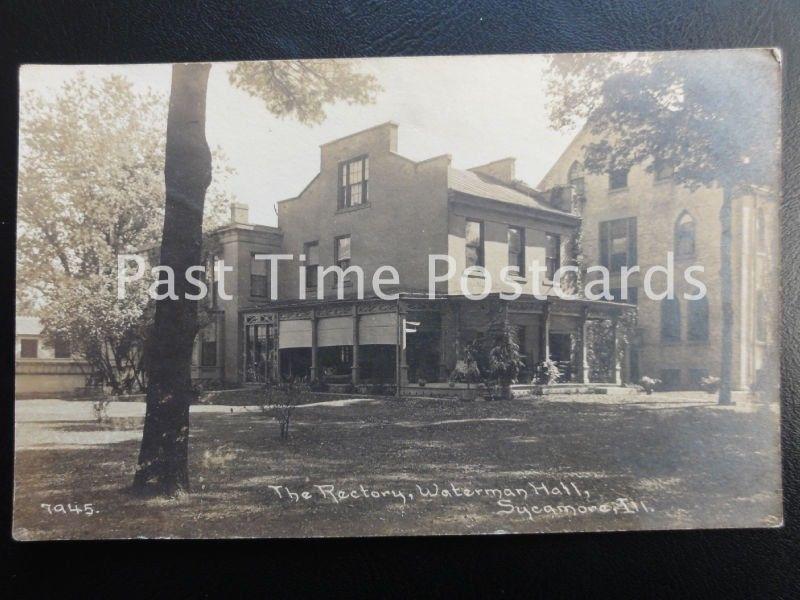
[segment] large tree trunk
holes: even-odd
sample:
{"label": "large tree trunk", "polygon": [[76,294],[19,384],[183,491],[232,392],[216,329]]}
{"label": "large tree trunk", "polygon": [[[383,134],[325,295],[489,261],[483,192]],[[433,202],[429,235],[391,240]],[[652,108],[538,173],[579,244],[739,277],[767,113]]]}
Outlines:
{"label": "large tree trunk", "polygon": [[724,405],[731,404],[733,341],[732,337],[733,329],[733,293],[732,270],[732,191],[730,186],[726,184],[723,188],[723,201],[719,215],[721,227],[720,249],[721,253],[720,258],[721,321],[722,331],[720,381],[718,403]]}
{"label": "large tree trunk", "polygon": [[151,480],[156,480],[155,493],[173,495],[189,489],[188,460],[189,407],[194,395],[191,380],[191,359],[193,343],[197,328],[197,301],[185,299],[185,292],[197,292],[194,288],[188,289],[184,273],[189,266],[201,264],[203,215],[206,190],[211,180],[211,156],[205,135],[205,114],[207,86],[210,64],[178,64],[173,66],[167,133],[165,164],[166,199],[161,251],[161,265],[171,267],[175,274],[175,290],[178,300],[165,299],[157,302],[153,326],[145,350],[148,379],[146,415],[138,465],[133,484],[135,490],[143,491]]}

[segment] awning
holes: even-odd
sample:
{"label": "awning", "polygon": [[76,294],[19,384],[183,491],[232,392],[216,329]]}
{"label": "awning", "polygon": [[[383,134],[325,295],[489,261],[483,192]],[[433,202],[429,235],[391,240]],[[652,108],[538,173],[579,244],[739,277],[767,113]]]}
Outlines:
{"label": "awning", "polygon": [[397,316],[395,313],[363,314],[359,322],[359,345],[396,345],[397,341]]}
{"label": "awning", "polygon": [[279,339],[279,349],[290,348],[310,348],[312,339],[311,336],[311,320],[285,320],[280,322],[278,335]]}
{"label": "awning", "polygon": [[353,319],[349,316],[337,317],[320,318],[317,324],[317,343],[318,347],[340,346],[351,346],[353,343]]}

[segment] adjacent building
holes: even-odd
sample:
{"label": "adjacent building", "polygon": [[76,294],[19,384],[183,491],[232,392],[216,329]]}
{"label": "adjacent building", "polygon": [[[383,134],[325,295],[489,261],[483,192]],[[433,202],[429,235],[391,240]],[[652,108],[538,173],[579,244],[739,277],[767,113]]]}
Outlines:
{"label": "adjacent building", "polygon": [[[584,147],[592,138],[587,129],[579,133],[538,186],[557,197],[570,197],[582,218],[582,251],[585,265],[604,265],[610,268],[615,296],[620,296],[620,266],[639,264],[642,273],[631,275],[627,301],[638,305],[638,333],[632,341],[629,356],[631,378],[638,381],[640,376],[657,377],[670,389],[697,388],[702,377],[719,376],[722,335],[720,275],[721,229],[719,215],[723,194],[719,187],[702,187],[693,191],[676,183],[668,163],[648,171],[648,164],[604,174],[586,174],[582,163]],[[767,193],[755,190],[734,198],[732,219],[733,327],[733,349],[732,382],[735,389],[746,390],[778,382],[776,351],[780,342],[776,331],[777,299],[774,283],[778,275],[778,202]],[[658,300],[643,294],[643,273],[655,265],[667,266],[667,252],[674,253],[676,299]],[[695,288],[688,286],[682,272],[693,265],[703,266],[703,273],[693,275],[708,287],[705,299],[685,300],[682,293],[694,294]],[[666,278],[661,274],[651,280],[655,292],[666,290]]]}

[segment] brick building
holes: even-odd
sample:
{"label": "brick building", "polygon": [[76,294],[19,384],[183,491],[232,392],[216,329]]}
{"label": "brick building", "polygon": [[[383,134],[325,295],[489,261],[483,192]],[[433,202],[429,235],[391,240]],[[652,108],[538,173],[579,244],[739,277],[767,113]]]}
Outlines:
{"label": "brick building", "polygon": [[[619,294],[619,265],[639,264],[643,273],[653,265],[667,265],[667,252],[674,252],[676,300],[653,300],[642,292],[642,274],[631,275],[629,301],[637,304],[639,328],[629,351],[631,379],[646,375],[660,378],[668,388],[696,388],[700,379],[706,375],[719,376],[721,339],[720,250],[721,227],[719,217],[723,191],[717,187],[702,187],[693,191],[676,183],[667,164],[650,174],[642,164],[627,171],[596,175],[585,173],[582,167],[583,148],[591,138],[586,130],[579,133],[540,183],[540,190],[562,189],[572,198],[583,219],[582,247],[586,265],[606,265],[612,269],[612,287]],[[777,384],[777,297],[774,284],[778,275],[778,202],[767,194],[757,191],[734,198],[732,232],[733,312],[734,316],[732,382],[735,389],[746,390],[768,381]],[[682,293],[688,289],[682,271],[692,265],[703,265],[704,272],[693,276],[704,282],[708,289],[706,300],[684,300]],[[665,290],[665,279],[661,276],[653,278],[652,289],[657,292]]]}
{"label": "brick building", "polygon": [[[553,295],[552,274],[571,259],[572,241],[580,226],[580,217],[551,203],[549,197],[515,179],[514,159],[508,158],[467,170],[454,169],[448,154],[416,162],[397,154],[398,125],[389,122],[321,145],[320,171],[297,197],[278,202],[278,228],[249,224],[244,205],[234,205],[232,223],[210,235],[209,241],[235,273],[224,284],[229,300],[211,300],[215,317],[197,338],[194,375],[202,379],[218,379],[230,384],[253,383],[302,376],[336,385],[399,385],[400,393],[416,393],[421,379],[428,383],[428,392],[445,383],[468,343],[488,332],[497,321],[514,327],[525,357],[527,379],[546,356],[560,363],[566,380],[584,382],[590,377],[585,332],[593,320],[615,321],[632,308],[618,303],[559,298]],[[428,296],[429,255],[453,256],[456,276],[437,284],[433,299]],[[351,272],[342,280],[343,298],[337,298],[339,281],[333,272],[325,276],[318,290],[316,273],[333,265],[363,268],[366,296],[357,299],[358,280]],[[271,283],[267,263],[255,257],[258,253],[291,255],[294,259],[279,262],[277,300],[267,297]],[[398,294],[390,299],[375,297],[370,282],[383,264],[397,269],[398,281],[380,286],[384,294]],[[502,300],[498,294],[514,290],[500,281],[500,270],[508,265],[519,269],[514,282],[527,287],[517,300]],[[488,294],[482,301],[464,297],[460,276],[468,266],[484,266],[489,276],[464,277],[467,292]],[[538,264],[547,273],[538,299],[531,294],[528,270]],[[619,383],[624,374],[616,364],[609,375],[609,383]]]}

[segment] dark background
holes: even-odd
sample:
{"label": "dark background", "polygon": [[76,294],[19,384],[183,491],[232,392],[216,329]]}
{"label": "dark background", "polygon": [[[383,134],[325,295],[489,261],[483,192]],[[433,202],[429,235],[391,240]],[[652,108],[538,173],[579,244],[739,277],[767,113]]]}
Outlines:
{"label": "dark background", "polygon": [[[500,2],[494,1],[406,2],[193,2],[0,0],[0,217],[2,324],[0,395],[3,543],[0,565],[17,593],[49,592],[57,595],[106,596],[113,594],[195,596],[240,595],[248,582],[261,596],[291,595],[300,590],[329,594],[363,591],[377,595],[437,595],[537,596],[554,592],[565,595],[598,595],[605,589],[620,595],[684,597],[689,594],[758,597],[799,597],[798,556],[798,385],[800,381],[798,321],[800,282],[798,111],[800,76],[800,3],[788,1],[601,1]],[[784,190],[782,222],[783,358],[783,441],[786,526],[778,530],[720,531],[346,540],[60,542],[19,544],[10,540],[13,451],[13,347],[14,225],[16,180],[18,65],[25,63],[106,63],[490,53],[515,53],[744,47],[780,46],[784,57]]]}

